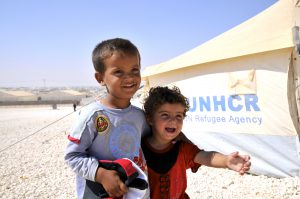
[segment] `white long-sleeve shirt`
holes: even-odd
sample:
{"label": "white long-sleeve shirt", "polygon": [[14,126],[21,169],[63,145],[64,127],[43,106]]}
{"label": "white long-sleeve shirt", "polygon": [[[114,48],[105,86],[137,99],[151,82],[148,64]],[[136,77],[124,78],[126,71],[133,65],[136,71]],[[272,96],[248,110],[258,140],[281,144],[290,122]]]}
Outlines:
{"label": "white long-sleeve shirt", "polygon": [[[143,111],[139,108],[132,105],[124,109],[112,109],[104,106],[99,102],[97,101],[80,110],[77,120],[69,132],[69,142],[66,149],[65,160],[66,162],[76,174],[76,184],[77,198],[82,199],[86,188],[85,183],[86,179],[93,181],[95,181],[95,176],[98,166],[98,160],[115,160],[121,158],[129,158],[142,168],[143,171],[146,163],[142,153],[140,144],[141,142],[141,134],[149,131],[149,126],[147,125]],[[85,198],[93,198],[93,196],[87,197],[85,194]]]}

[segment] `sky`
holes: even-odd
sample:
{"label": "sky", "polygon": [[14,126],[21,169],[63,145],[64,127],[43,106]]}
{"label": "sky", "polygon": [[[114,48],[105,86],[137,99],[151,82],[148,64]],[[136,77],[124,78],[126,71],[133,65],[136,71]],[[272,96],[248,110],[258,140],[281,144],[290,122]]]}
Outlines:
{"label": "sky", "polygon": [[119,37],[128,39],[134,43],[140,51],[142,70],[149,66],[166,61],[196,47],[251,18],[278,1],[276,0],[220,0],[216,1],[194,0],[84,0],[0,0],[0,87],[45,87],[68,86],[98,86],[94,76],[94,70],[91,59],[91,52],[97,44],[104,40]]}

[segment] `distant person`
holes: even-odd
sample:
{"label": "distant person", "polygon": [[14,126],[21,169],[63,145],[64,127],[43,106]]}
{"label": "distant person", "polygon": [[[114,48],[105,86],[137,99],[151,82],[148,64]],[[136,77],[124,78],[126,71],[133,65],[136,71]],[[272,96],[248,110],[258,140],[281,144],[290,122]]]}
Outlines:
{"label": "distant person", "polygon": [[55,110],[57,109],[57,104],[52,104],[52,109]]}
{"label": "distant person", "polygon": [[73,105],[74,113],[76,111],[76,107],[77,107],[76,103],[73,103]]}
{"label": "distant person", "polygon": [[173,89],[166,87],[156,87],[150,89],[149,93],[145,100],[144,109],[146,118],[152,130],[152,135],[142,139],[142,148],[147,162],[148,174],[148,178],[150,186],[150,194],[153,199],[170,199],[181,198],[179,199],[189,198],[185,191],[187,187],[187,183],[186,170],[190,168],[196,168],[201,165],[219,168],[227,168],[238,172],[242,175],[250,169],[250,156],[246,155],[241,155],[237,152],[234,152],[228,155],[224,155],[220,153],[212,151],[208,152],[200,149],[195,145],[185,142],[177,142],[176,144],[172,144],[172,140],[178,136],[182,129],[184,119],[189,108],[189,104],[187,98],[185,98],[177,87],[173,87]]}
{"label": "distant person", "polygon": [[[137,47],[128,40],[119,38],[115,38],[101,42],[94,49],[92,55],[93,64],[95,69],[95,77],[99,84],[107,89],[107,95],[102,99],[97,100],[88,106],[80,110],[78,119],[69,132],[68,138],[70,141],[67,146],[65,157],[66,162],[76,174],[76,187],[78,199],[87,198],[98,198],[87,185],[91,181],[101,184],[110,197],[119,197],[124,195],[130,190],[119,177],[117,171],[106,169],[100,165],[99,161],[112,160],[127,158],[131,160],[136,164],[144,171],[146,163],[142,153],[140,143],[142,134],[150,130],[146,122],[144,114],[142,110],[132,105],[130,101],[133,96],[139,88],[141,81],[140,68],[140,55]],[[147,192],[144,197],[149,197],[149,192]]]}

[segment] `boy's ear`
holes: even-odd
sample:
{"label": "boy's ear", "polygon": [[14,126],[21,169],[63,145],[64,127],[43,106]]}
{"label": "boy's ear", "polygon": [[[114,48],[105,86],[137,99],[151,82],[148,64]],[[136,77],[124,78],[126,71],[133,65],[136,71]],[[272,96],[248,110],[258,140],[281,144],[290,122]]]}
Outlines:
{"label": "boy's ear", "polygon": [[102,84],[100,85],[104,86],[103,75],[103,74],[99,72],[95,72],[95,78],[99,84]]}

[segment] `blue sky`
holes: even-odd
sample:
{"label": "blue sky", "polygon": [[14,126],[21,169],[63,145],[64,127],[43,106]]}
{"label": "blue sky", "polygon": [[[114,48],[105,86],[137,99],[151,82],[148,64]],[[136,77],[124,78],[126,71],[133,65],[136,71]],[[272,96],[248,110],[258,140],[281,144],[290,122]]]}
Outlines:
{"label": "blue sky", "polygon": [[94,72],[91,60],[91,53],[96,44],[104,40],[116,37],[122,37],[130,40],[139,48],[142,58],[142,68],[165,61],[181,54],[207,41],[252,17],[274,4],[278,0],[221,0],[215,1],[191,0],[85,0],[0,0],[0,87],[18,87],[23,86],[27,87],[58,86],[98,86],[93,76]]}

